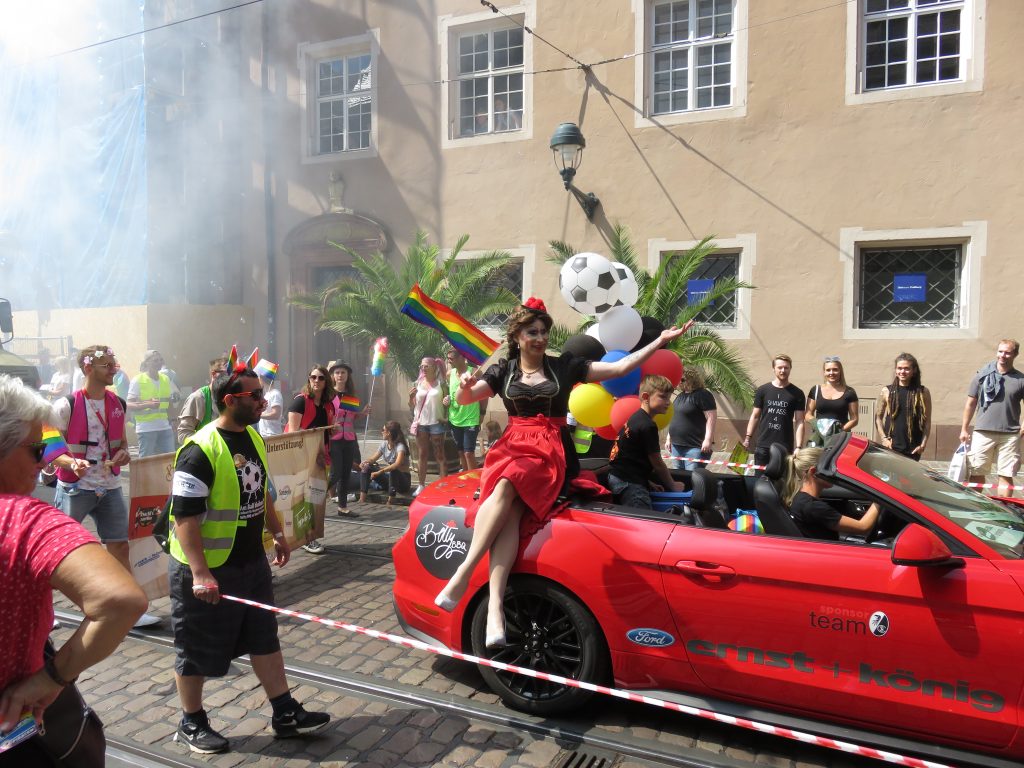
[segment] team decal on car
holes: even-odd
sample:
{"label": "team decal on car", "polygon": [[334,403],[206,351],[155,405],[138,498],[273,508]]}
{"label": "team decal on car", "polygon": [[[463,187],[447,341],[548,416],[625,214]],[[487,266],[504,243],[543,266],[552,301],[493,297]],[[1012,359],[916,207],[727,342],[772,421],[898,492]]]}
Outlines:
{"label": "team decal on car", "polygon": [[877,637],[883,637],[889,630],[890,624],[888,616],[884,612],[876,611],[871,616],[869,620],[869,627],[873,635]]}
{"label": "team decal on car", "polygon": [[866,636],[868,632],[877,637],[883,637],[889,631],[890,623],[889,617],[883,611],[877,611],[869,615],[864,611],[849,609],[839,609],[828,606],[824,606],[819,613],[813,610],[809,611],[809,624],[813,628]]}
{"label": "team decal on car", "polygon": [[653,628],[635,628],[626,633],[626,638],[637,645],[653,647],[667,647],[675,644],[675,639],[672,635],[665,631]]}
{"label": "team decal on car", "polygon": [[901,668],[890,672],[863,661],[859,662],[856,669],[843,667],[839,662],[821,663],[802,651],[789,652],[759,649],[749,646],[695,639],[685,642],[687,653],[697,656],[782,669],[790,669],[805,674],[829,673],[834,678],[852,676],[858,684],[889,689],[903,693],[939,698],[966,703],[981,712],[998,713],[1003,709],[1006,700],[996,692],[973,688],[969,681],[959,680],[952,682],[930,679],[920,679],[913,671]]}
{"label": "team decal on car", "polygon": [[472,537],[472,531],[464,525],[465,515],[463,508],[453,507],[436,507],[425,515],[417,526],[415,540],[415,549],[420,562],[430,574],[440,579],[449,579],[464,560]]}

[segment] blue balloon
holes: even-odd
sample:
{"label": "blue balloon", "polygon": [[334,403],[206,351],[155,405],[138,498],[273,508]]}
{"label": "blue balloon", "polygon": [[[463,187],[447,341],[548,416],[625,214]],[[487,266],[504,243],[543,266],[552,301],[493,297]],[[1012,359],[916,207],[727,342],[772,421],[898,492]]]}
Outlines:
{"label": "blue balloon", "polygon": [[[626,375],[616,378],[599,382],[607,391],[615,397],[621,397],[637,393],[642,377],[641,372],[639,367]],[[608,352],[601,358],[601,362],[616,362],[627,356],[628,352],[621,350],[613,350]]]}

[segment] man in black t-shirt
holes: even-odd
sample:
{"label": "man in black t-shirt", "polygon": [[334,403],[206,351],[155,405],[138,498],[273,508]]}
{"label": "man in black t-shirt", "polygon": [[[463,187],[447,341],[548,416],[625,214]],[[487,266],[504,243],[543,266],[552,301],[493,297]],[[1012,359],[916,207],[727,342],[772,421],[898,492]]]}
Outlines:
{"label": "man in black t-shirt", "polygon": [[774,376],[772,382],[760,386],[755,392],[754,405],[747,427],[743,445],[749,449],[756,430],[756,449],[754,453],[754,464],[766,465],[770,456],[770,446],[774,443],[781,444],[789,454],[803,444],[805,401],[804,393],[788,380],[793,362],[788,355],[779,354],[772,360]]}
{"label": "man in black t-shirt", "polygon": [[661,456],[658,426],[652,417],[667,412],[673,388],[671,381],[661,375],[648,375],[642,380],[639,391],[641,406],[628,420],[621,430],[611,452],[609,476],[610,489],[619,503],[627,506],[651,509],[652,505],[649,491],[651,478],[655,476],[665,490],[682,491],[686,488],[673,479]]}
{"label": "man in black t-shirt", "polygon": [[[190,437],[176,455],[172,487],[173,526],[169,572],[173,632],[176,651],[175,678],[183,713],[175,738],[199,753],[226,752],[229,741],[212,728],[202,702],[205,678],[225,675],[233,658],[247,654],[273,708],[272,725],[276,737],[288,737],[320,729],[330,721],[328,714],[308,712],[291,696],[286,678],[274,613],[219,598],[224,593],[266,604],[274,604],[270,571],[263,545],[264,527],[274,536],[275,564],[282,567],[289,560],[290,550],[271,499],[266,494],[268,470],[262,438],[252,426],[258,422],[266,401],[255,372],[243,365],[215,379],[212,393],[221,416]],[[237,517],[231,513],[237,503]]]}

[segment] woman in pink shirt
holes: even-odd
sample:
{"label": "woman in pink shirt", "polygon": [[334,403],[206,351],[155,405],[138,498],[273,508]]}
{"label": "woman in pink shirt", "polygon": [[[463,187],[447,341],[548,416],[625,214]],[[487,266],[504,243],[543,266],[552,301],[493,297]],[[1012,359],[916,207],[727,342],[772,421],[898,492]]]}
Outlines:
{"label": "woman in pink shirt", "polygon": [[[0,733],[9,733],[27,711],[40,721],[63,688],[91,666],[110,655],[148,605],[147,599],[130,574],[78,523],[52,507],[32,497],[46,446],[41,440],[43,423],[51,418],[51,407],[42,397],[16,379],[0,375],[0,586]],[[44,648],[53,623],[52,588],[61,592],[82,610],[86,620],[44,666]],[[11,764],[41,766],[56,765],[38,734],[3,754]]]}

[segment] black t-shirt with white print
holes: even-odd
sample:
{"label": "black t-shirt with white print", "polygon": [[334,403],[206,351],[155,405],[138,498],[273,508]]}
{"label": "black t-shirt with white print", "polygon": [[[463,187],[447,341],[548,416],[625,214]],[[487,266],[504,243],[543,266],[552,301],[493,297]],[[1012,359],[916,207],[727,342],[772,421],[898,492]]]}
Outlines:
{"label": "black t-shirt with white print", "polygon": [[[265,515],[264,480],[266,469],[247,430],[236,432],[217,428],[234,459],[240,491],[239,525],[232,550],[225,565],[237,565],[264,556],[263,537]],[[173,486],[173,513],[176,518],[197,516],[206,512],[208,499],[214,482],[214,469],[200,446],[193,443],[181,448],[175,467]]]}

